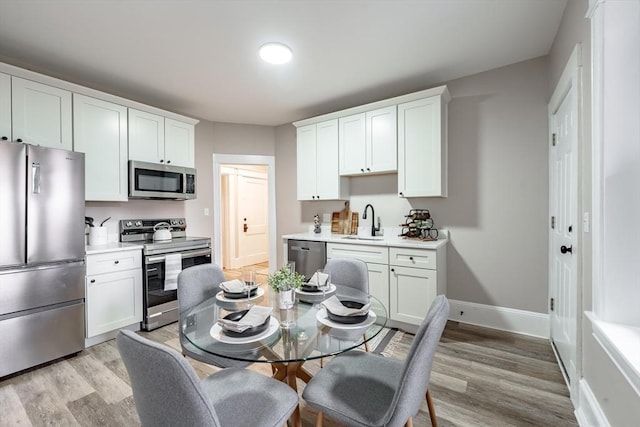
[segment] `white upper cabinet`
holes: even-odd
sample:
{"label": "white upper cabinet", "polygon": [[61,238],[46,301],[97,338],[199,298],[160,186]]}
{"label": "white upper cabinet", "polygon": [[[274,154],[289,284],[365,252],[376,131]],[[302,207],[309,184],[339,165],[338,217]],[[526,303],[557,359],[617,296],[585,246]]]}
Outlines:
{"label": "white upper cabinet", "polygon": [[146,112],[133,109],[128,109],[129,129],[129,151],[128,156],[130,160],[144,161],[154,163],[165,163],[164,139],[165,139],[164,117]]}
{"label": "white upper cabinet", "polygon": [[348,198],[348,181],[340,177],[338,171],[338,120],[333,119],[328,121],[301,127],[297,129],[297,200],[332,200]]}
{"label": "white upper cabinet", "polygon": [[11,128],[11,76],[0,72],[0,140],[7,141],[11,140],[12,135]]}
{"label": "white upper cabinet", "polygon": [[73,107],[74,123],[73,127],[74,145],[74,151],[85,153],[85,200],[90,201],[128,201],[127,180],[127,108],[123,106],[78,94],[73,94]]}
{"label": "white upper cabinet", "polygon": [[397,165],[396,106],[390,106],[345,117],[339,119],[340,170],[340,175],[359,175],[367,173],[381,173],[396,172]]}
{"label": "white upper cabinet", "polygon": [[360,174],[365,172],[366,156],[366,127],[365,114],[361,113],[350,116],[339,118],[339,144],[340,166],[339,171],[340,175],[353,175]]}
{"label": "white upper cabinet", "polygon": [[72,150],[72,95],[69,91],[12,76],[12,88],[11,98],[12,106],[12,140],[22,142],[56,148]]}
{"label": "white upper cabinet", "polygon": [[[432,88],[299,121],[293,123],[299,130],[305,128],[311,131],[314,125],[338,120],[338,130],[339,176],[344,177],[374,174],[397,173],[400,197],[447,197],[447,105],[451,98],[446,86]],[[298,159],[298,200],[316,200],[318,195],[318,189],[314,198],[302,197],[311,190],[304,187],[308,182],[302,182],[303,189],[302,194],[300,181],[308,175],[301,175],[304,170],[309,171],[311,167],[320,167],[320,161],[315,165],[306,164],[307,159]],[[349,188],[339,182],[339,192]],[[330,169],[326,167],[324,179],[328,179]],[[298,146],[298,155],[306,148]],[[331,144],[317,142],[317,147]],[[299,145],[302,137],[299,132],[298,137]]]}
{"label": "white upper cabinet", "polygon": [[166,161],[173,165],[189,167],[194,167],[195,163],[195,126],[191,124],[168,118],[164,118],[165,130],[165,151]]}
{"label": "white upper cabinet", "polygon": [[194,155],[194,125],[163,117],[159,115],[133,109],[129,109],[129,159],[164,164],[179,166],[194,167],[195,162]]}
{"label": "white upper cabinet", "polygon": [[366,112],[366,140],[367,154],[366,158],[367,172],[379,173],[394,172],[397,170],[397,124],[396,105]]}
{"label": "white upper cabinet", "polygon": [[297,162],[297,200],[315,200],[317,195],[316,184],[317,179],[316,174],[316,166],[317,162],[316,155],[316,124],[298,128],[296,129],[297,143],[297,152],[296,156]]}
{"label": "white upper cabinet", "polygon": [[401,197],[447,197],[447,104],[449,100],[449,94],[445,87],[444,94],[409,102],[398,105],[398,192]]}

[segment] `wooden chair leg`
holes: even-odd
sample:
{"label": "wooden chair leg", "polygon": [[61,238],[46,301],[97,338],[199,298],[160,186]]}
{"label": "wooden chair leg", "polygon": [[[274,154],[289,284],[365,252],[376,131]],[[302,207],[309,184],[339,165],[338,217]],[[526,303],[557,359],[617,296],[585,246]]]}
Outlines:
{"label": "wooden chair leg", "polygon": [[407,421],[405,425],[405,427],[413,427],[413,424],[411,416]]}
{"label": "wooden chair leg", "polygon": [[430,418],[432,426],[433,427],[438,427],[438,425],[432,398],[430,391],[430,389],[427,389],[426,395],[426,399]]}
{"label": "wooden chair leg", "polygon": [[316,427],[323,427],[323,414],[322,412],[318,412],[316,419]]}
{"label": "wooden chair leg", "polygon": [[321,358],[320,361],[320,368],[323,368],[323,364],[324,358]]}

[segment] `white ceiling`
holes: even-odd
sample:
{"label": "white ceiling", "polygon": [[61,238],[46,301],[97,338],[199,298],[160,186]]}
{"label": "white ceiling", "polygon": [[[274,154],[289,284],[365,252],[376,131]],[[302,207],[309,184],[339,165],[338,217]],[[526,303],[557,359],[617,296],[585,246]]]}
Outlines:
{"label": "white ceiling", "polygon": [[[0,60],[168,110],[213,121],[276,125],[427,88],[442,82],[547,54],[555,37],[567,0],[279,0],[128,0],[0,0]],[[261,62],[257,50],[264,42],[281,41],[294,49],[294,59],[286,66],[274,66]]]}

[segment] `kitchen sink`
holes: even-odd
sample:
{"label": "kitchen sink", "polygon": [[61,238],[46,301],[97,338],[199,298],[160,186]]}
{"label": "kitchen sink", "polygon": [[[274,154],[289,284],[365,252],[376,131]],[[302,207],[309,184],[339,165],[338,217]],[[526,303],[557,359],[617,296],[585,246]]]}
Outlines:
{"label": "kitchen sink", "polygon": [[376,241],[380,241],[384,240],[384,236],[363,236],[350,235],[342,237],[342,239],[353,240],[363,240]]}

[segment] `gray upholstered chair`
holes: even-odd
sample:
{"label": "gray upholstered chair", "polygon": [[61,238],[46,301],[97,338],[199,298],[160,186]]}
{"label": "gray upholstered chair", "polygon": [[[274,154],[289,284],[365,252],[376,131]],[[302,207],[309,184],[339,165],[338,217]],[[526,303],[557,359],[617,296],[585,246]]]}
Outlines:
{"label": "gray upholstered chair", "polygon": [[[330,273],[331,277],[331,283],[344,286],[369,294],[369,281],[367,264],[362,260],[350,258],[336,258],[328,260],[323,270],[326,273]],[[369,347],[367,342],[365,342],[365,350],[369,352]],[[323,359],[321,359],[321,366],[323,366]]]}
{"label": "gray upholstered chair", "polygon": [[358,426],[363,427],[412,425],[412,417],[417,414],[427,391],[434,356],[449,314],[449,303],[444,295],[438,295],[434,301],[427,315],[418,330],[405,361],[397,360],[370,353],[360,352],[347,352],[336,357],[314,376],[307,385],[302,396],[307,403],[320,411],[316,426],[322,426],[323,413],[348,426]]}
{"label": "gray upholstered chair", "polygon": [[250,370],[233,368],[224,369],[210,376],[200,380],[187,360],[174,350],[164,345],[148,340],[129,330],[121,330],[117,337],[117,344],[131,381],[131,385],[138,414],[143,426],[283,426],[294,411],[298,403],[298,394],[286,384]]}
{"label": "gray upholstered chair", "polygon": [[337,258],[327,260],[324,270],[325,273],[330,273],[332,283],[353,288],[366,293],[369,293],[369,282],[367,265],[363,260],[348,258]]}
{"label": "gray upholstered chair", "polygon": [[[177,294],[181,323],[183,314],[196,305],[211,297],[213,297],[222,289],[218,286],[226,280],[223,270],[216,264],[202,264],[186,268],[178,274],[177,285]],[[209,354],[196,347],[180,334],[180,342],[183,356],[188,356],[201,362],[223,368],[230,367],[245,367],[251,364],[246,362],[234,360]]]}

